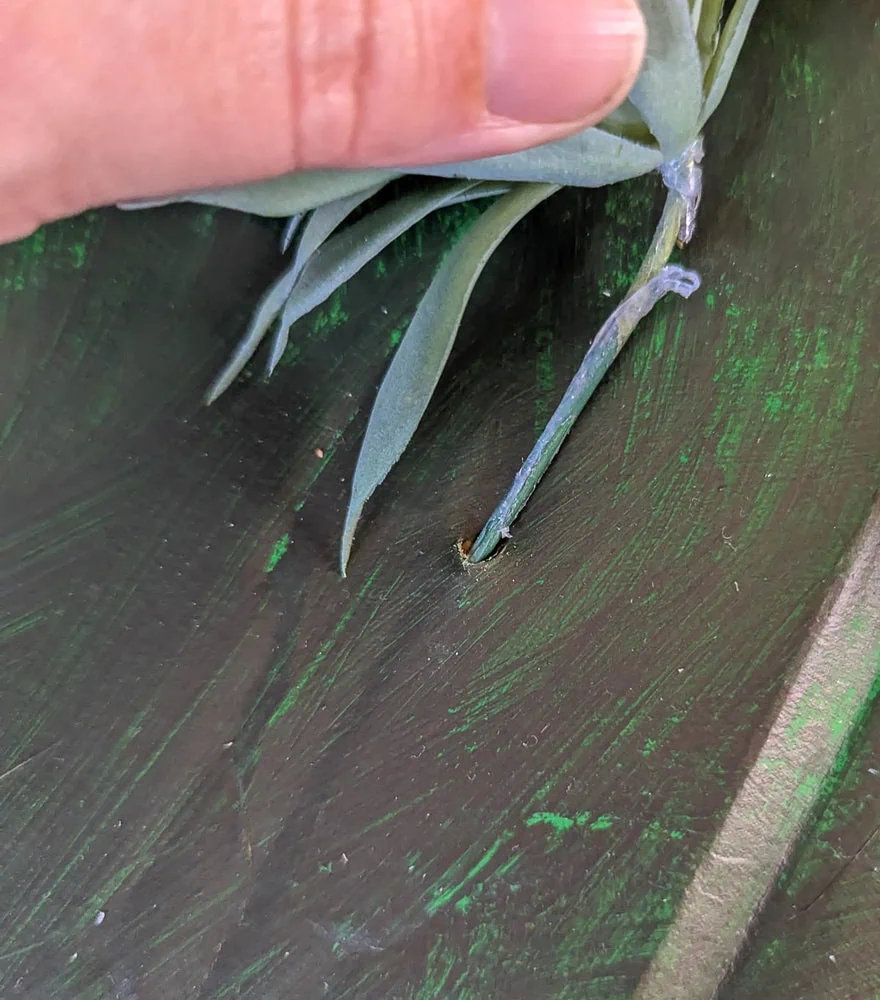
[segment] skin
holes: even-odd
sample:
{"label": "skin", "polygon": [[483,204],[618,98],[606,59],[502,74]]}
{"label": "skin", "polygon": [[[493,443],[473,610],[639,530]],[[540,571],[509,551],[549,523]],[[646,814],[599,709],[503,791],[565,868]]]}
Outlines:
{"label": "skin", "polygon": [[377,0],[99,0],[0,0],[0,243],[23,237],[47,221],[116,201],[260,179],[296,169],[320,167],[401,166],[508,153],[562,137],[595,123],[622,101],[632,85],[644,55],[645,31],[635,0]]}

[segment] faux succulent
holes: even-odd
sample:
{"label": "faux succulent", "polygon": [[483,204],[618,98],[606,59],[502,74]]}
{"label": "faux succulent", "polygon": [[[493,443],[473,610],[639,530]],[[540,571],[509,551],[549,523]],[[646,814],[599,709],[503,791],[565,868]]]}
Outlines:
{"label": "faux succulent", "polygon": [[[356,526],[365,504],[403,453],[424,414],[448,358],[474,286],[494,250],[525,215],[564,186],[599,187],[657,171],[667,187],[667,199],[650,248],[632,287],[597,335],[557,409],[508,492],[464,557],[473,563],[486,559],[506,536],[587,401],[639,321],[669,291],[688,297],[700,285],[697,274],[668,263],[676,243],[684,246],[693,234],[701,191],[702,129],[723,97],[759,0],[640,0],[648,28],[648,51],[639,77],[625,104],[600,124],[569,138],[516,154],[405,170],[317,171],[285,175],[271,181],[179,196],[172,201],[195,201],[273,217],[287,217],[281,251],[292,255],[287,267],[262,298],[241,341],[207,393],[210,404],[230,386],[270,334],[266,374],[271,374],[284,353],[294,323],[323,302],[394,240],[432,212],[467,201],[493,200],[448,254],[419,305],[379,388],[359,455],[341,542],[340,567],[345,576]],[[391,181],[405,173],[442,179],[389,202],[344,227],[345,220]]]}

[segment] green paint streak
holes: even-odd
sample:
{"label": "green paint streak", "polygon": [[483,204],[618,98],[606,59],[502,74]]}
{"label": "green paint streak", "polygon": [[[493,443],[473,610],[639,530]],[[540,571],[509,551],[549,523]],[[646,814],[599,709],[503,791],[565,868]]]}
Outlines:
{"label": "green paint streak", "polygon": [[28,239],[23,242],[22,249],[23,252],[33,257],[42,256],[46,248],[46,231],[45,227],[41,227]]}
{"label": "green paint streak", "polygon": [[304,670],[302,676],[286,695],[267,722],[267,729],[273,729],[282,719],[297,703],[302,692],[311,680],[317,670],[326,658],[349,623],[357,607],[378,576],[382,567],[380,563],[375,569],[364,585],[355,601],[344,614],[334,629],[331,637],[324,642],[318,653]]}
{"label": "green paint streak", "polygon": [[[749,534],[759,531],[775,511],[789,480],[785,473],[793,456],[802,456],[824,445],[828,435],[836,433],[849,405],[862,368],[862,343],[869,325],[864,309],[857,306],[856,317],[844,340],[836,342],[829,319],[835,314],[833,301],[817,316],[815,325],[804,325],[800,305],[802,292],[797,275],[780,287],[776,301],[733,304],[729,285],[720,293],[725,300],[728,325],[727,345],[717,350],[723,360],[713,379],[719,390],[718,402],[707,428],[708,435],[716,435],[716,460],[729,487],[733,487],[753,456],[745,445],[766,433],[778,441],[776,461],[772,453],[767,459],[768,475],[750,510]],[[846,258],[839,297],[846,296],[845,287],[856,279],[864,283],[870,281],[859,254]],[[832,344],[834,349],[834,372],[832,376]],[[755,399],[763,402],[755,408]]]}
{"label": "green paint streak", "polygon": [[395,350],[401,341],[407,328],[405,324],[396,327],[390,331],[388,342],[389,350]]}
{"label": "green paint streak", "polygon": [[[429,790],[410,800],[404,805],[389,811],[367,825],[363,828],[362,833],[372,832],[371,831],[390,822],[397,817],[410,810],[424,801],[429,800],[436,790],[436,785],[429,789]],[[413,856],[418,857],[418,852]]]}
{"label": "green paint streak", "polygon": [[238,974],[234,979],[219,990],[216,994],[217,999],[233,995],[240,996],[242,987],[250,980],[254,978],[267,969],[274,960],[283,954],[287,947],[286,945],[279,945],[253,962]]}
{"label": "green paint streak", "polygon": [[603,228],[601,235],[603,273],[598,286],[611,293],[611,298],[617,298],[627,290],[636,277],[649,244],[653,227],[652,219],[656,217],[657,185],[654,178],[643,178],[626,186],[622,191],[618,185],[606,188],[605,205],[608,216],[607,228]]}
{"label": "green paint streak", "polygon": [[595,821],[590,824],[590,830],[595,831],[601,831],[606,830],[612,827],[614,823],[614,817],[606,814],[598,817]]}
{"label": "green paint streak", "polygon": [[533,826],[539,824],[544,824],[552,826],[556,831],[562,831],[570,829],[574,827],[575,823],[574,819],[555,813],[547,812],[533,813],[525,822],[526,826]]}
{"label": "green paint streak", "polygon": [[[54,881],[35,903],[29,913],[19,920],[14,936],[19,936],[53,896],[58,886],[64,883],[71,871],[84,860],[98,836],[98,831],[110,822],[172,743],[183,728],[196,713],[202,704],[212,693],[232,661],[228,657],[190,704],[188,708],[171,727],[160,743],[137,773],[130,778],[126,778],[123,791],[110,808],[103,808],[103,803],[109,795],[110,791],[96,804],[95,809],[102,808],[102,822],[96,825],[88,824],[81,827],[74,836],[74,843],[78,842],[87,829],[94,828],[95,832],[85,837]],[[139,850],[139,865],[147,864],[153,846],[162,835],[179,807],[191,792],[194,777],[189,783],[185,782],[181,785],[176,800],[168,802],[168,808],[162,818],[142,841]]]}
{"label": "green paint streak", "polygon": [[549,328],[544,328],[537,331],[536,340],[538,350],[536,361],[536,385],[537,393],[535,403],[535,433],[540,435],[547,423],[552,412],[553,396],[555,385],[555,373],[552,348],[553,334]]}
{"label": "green paint streak", "polygon": [[47,621],[47,615],[43,612],[39,612],[35,611],[21,616],[11,621],[0,626],[0,643],[9,640]]}
{"label": "green paint streak", "polygon": [[859,789],[866,768],[873,764],[873,746],[863,740],[864,731],[870,720],[880,693],[880,650],[878,650],[878,676],[865,702],[858,707],[852,730],[817,794],[819,804],[816,811],[816,818],[808,840],[794,869],[782,873],[778,885],[791,898],[798,897],[819,871],[831,865],[835,871],[840,863],[840,828],[857,821],[858,817],[870,808],[870,799],[866,799]]}
{"label": "green paint streak", "polygon": [[512,834],[507,831],[500,836],[495,841],[459,882],[449,888],[436,891],[425,907],[426,912],[429,918],[433,916],[459,894],[464,887],[489,865],[503,844],[511,839]]}
{"label": "green paint streak", "polygon": [[290,368],[295,366],[298,362],[302,354],[302,349],[299,342],[291,339],[288,344],[279,362],[279,367],[284,368]]}
{"label": "green paint streak", "polygon": [[274,543],[273,549],[266,563],[264,571],[268,574],[272,573],[288,550],[290,543],[290,533],[286,533]]}
{"label": "green paint streak", "polygon": [[87,262],[89,246],[94,239],[101,221],[100,216],[93,212],[89,212],[79,219],[75,220],[77,224],[77,235],[73,238],[65,239],[63,243],[69,258],[71,267],[75,270],[82,270]]}
{"label": "green paint streak", "polygon": [[497,867],[495,874],[495,878],[500,878],[506,875],[517,866],[521,859],[520,855],[513,855],[510,859]]}
{"label": "green paint streak", "polygon": [[71,262],[74,269],[79,270],[83,268],[85,264],[87,256],[87,247],[85,242],[81,241],[77,241],[70,244],[68,250],[71,258]]}
{"label": "green paint streak", "polygon": [[45,941],[39,941],[32,944],[23,946],[0,953],[0,961],[6,962],[36,950],[45,948]]}
{"label": "green paint streak", "polygon": [[193,227],[194,231],[203,237],[208,237],[213,227],[217,211],[216,207],[210,206],[205,206],[194,216]]}
{"label": "green paint streak", "polygon": [[82,931],[91,924],[99,911],[105,908],[112,897],[124,884],[129,877],[138,867],[137,863],[131,863],[126,865],[110,878],[89,900],[86,904],[84,914],[76,924],[77,931]]}
{"label": "green paint streak", "polygon": [[[490,202],[488,200],[481,203],[468,203],[447,209],[436,215],[436,222],[446,239],[446,244],[441,256],[441,262],[463,235],[483,212]],[[430,224],[431,220],[427,220],[421,225]]]}
{"label": "green paint streak", "polygon": [[572,829],[576,826],[580,827],[586,824],[590,816],[589,812],[580,813],[571,818],[554,812],[535,812],[525,820],[525,825],[530,827],[540,824],[548,825],[558,832],[562,832]]}
{"label": "green paint streak", "polygon": [[414,1000],[438,1000],[449,995],[450,977],[456,963],[456,957],[454,952],[446,946],[442,938],[438,938],[428,954],[422,984],[415,996]]}
{"label": "green paint streak", "polygon": [[330,333],[345,323],[350,318],[342,305],[345,293],[345,285],[332,295],[327,305],[316,313],[312,323],[312,332],[318,342],[325,341]]}

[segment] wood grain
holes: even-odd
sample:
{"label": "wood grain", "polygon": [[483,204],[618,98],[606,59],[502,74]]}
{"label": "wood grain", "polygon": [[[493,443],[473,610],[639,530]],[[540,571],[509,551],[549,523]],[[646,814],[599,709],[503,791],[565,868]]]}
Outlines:
{"label": "wood grain", "polygon": [[[0,254],[0,776],[0,998],[163,1000],[191,997],[622,999],[633,995],[762,743],[837,564],[858,533],[880,485],[880,369],[876,104],[880,9],[874,0],[766,3],[729,95],[710,130],[701,229],[685,260],[703,274],[705,295],[663,305],[633,340],[582,418],[500,556],[478,571],[462,570],[453,543],[478,529],[527,452],[613,300],[635,273],[663,198],[653,178],[595,193],[562,192],[513,233],[481,282],[447,373],[412,448],[367,510],[346,582],[334,570],[349,479],[371,399],[398,336],[466,210],[435,219],[384,255],[380,265],[303,323],[275,379],[241,385],[208,411],[199,400],[278,265],[275,225],[189,206],[136,215],[105,211],[53,226]],[[867,849],[804,918],[784,926],[773,907],[730,997],[872,997],[880,991],[873,952],[857,946],[822,979],[806,960],[814,942],[877,926]],[[875,798],[843,773],[839,802],[859,803],[849,854],[879,821]],[[839,864],[825,815],[803,857],[815,888]]]}

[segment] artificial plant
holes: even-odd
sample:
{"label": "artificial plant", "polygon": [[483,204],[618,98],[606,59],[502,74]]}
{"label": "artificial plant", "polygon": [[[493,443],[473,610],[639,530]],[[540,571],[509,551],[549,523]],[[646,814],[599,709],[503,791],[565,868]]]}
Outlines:
{"label": "artificial plant", "polygon": [[[266,369],[270,375],[283,355],[294,323],[324,301],[400,235],[434,211],[467,201],[494,199],[448,254],[422,299],[379,387],[357,462],[340,548],[340,568],[345,576],[357,523],[365,504],[405,450],[426,409],[447,360],[475,284],[495,249],[524,216],[564,186],[599,187],[657,171],[667,186],[667,199],[650,247],[634,283],[594,340],[555,413],[505,496],[473,544],[461,552],[471,563],[486,559],[505,537],[586,403],[641,318],[669,291],[688,297],[700,284],[696,273],[668,264],[676,243],[686,245],[693,235],[701,192],[704,125],[720,104],[759,0],[640,0],[648,30],[647,53],[638,79],[625,103],[598,125],[563,140],[515,154],[404,170],[317,171],[293,173],[265,182],[179,196],[169,201],[194,201],[274,217],[287,217],[281,252],[292,254],[287,268],[264,294],[242,339],[208,391],[207,402],[214,402],[233,382],[271,332]],[[344,226],[346,220],[391,181],[405,173],[444,178],[415,193],[406,194]]]}

